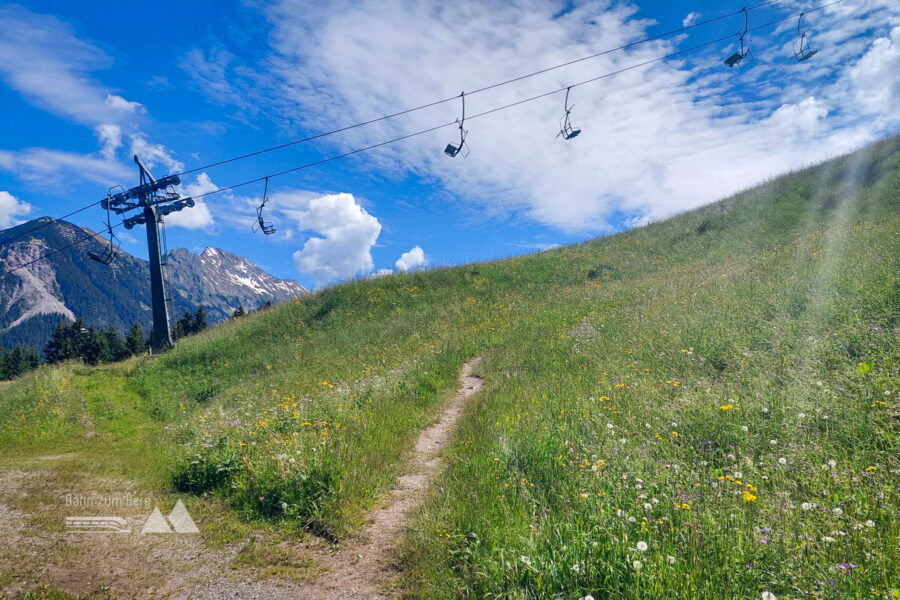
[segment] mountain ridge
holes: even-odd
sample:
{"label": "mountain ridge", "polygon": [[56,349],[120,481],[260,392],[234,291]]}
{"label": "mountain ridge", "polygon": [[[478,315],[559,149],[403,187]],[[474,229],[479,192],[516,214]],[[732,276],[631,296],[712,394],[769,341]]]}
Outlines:
{"label": "mountain ridge", "polygon": [[[82,318],[88,326],[113,327],[125,332],[136,321],[147,332],[152,321],[148,262],[121,251],[109,267],[93,261],[87,255],[88,251],[101,252],[106,241],[91,229],[62,220],[56,221],[48,217],[40,217],[0,232],[0,269],[12,268],[39,259],[55,248],[61,248],[83,238],[85,233],[92,237],[76,246],[73,251],[59,252],[0,277],[0,346],[9,348],[21,344],[41,348],[50,336],[57,321]],[[203,303],[211,323],[226,319],[237,307],[254,308],[266,302],[275,303],[307,294],[307,290],[294,280],[281,280],[267,273],[247,259],[221,249],[208,247],[200,255],[185,249],[173,249],[165,256],[169,274],[170,318],[173,322],[185,311],[193,311]]]}

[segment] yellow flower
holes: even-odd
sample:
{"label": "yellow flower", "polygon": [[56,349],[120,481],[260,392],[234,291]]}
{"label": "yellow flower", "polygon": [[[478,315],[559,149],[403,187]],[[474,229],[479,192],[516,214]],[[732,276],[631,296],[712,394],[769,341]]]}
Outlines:
{"label": "yellow flower", "polygon": [[267,363],[266,368],[267,370],[271,370],[272,368],[272,366],[268,364]]}
{"label": "yellow flower", "polygon": [[748,490],[744,490],[743,495],[743,500],[746,502],[755,502],[757,498],[758,497],[754,495]]}
{"label": "yellow flower", "polygon": [[322,388],[332,388],[333,386],[333,384],[326,380],[322,380],[320,384]]}
{"label": "yellow flower", "polygon": [[679,437],[679,435],[677,431],[671,431],[673,432],[671,434],[673,438],[675,438]]}
{"label": "yellow flower", "polygon": [[723,411],[727,411],[732,409],[734,408],[733,404],[726,404],[728,405],[723,405],[719,406],[719,409]]}
{"label": "yellow flower", "polygon": [[690,505],[687,503],[683,503],[678,505],[677,504],[677,508],[684,510],[690,510]]}

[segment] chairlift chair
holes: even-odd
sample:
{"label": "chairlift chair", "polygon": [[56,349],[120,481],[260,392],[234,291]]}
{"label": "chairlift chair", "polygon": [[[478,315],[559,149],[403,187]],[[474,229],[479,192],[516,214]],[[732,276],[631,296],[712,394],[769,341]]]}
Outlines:
{"label": "chairlift chair", "polygon": [[577,129],[573,127],[570,121],[570,113],[574,106],[568,107],[568,99],[571,88],[571,85],[567,90],[564,105],[565,110],[564,114],[560,119],[560,131],[557,135],[557,137],[562,136],[564,140],[569,140],[577,136],[581,133],[581,129]]}
{"label": "chairlift chair", "polygon": [[252,229],[254,233],[260,231],[265,235],[270,235],[276,232],[275,226],[269,223],[264,220],[262,213],[265,206],[268,201],[267,193],[268,177],[266,177],[265,180],[264,197],[262,203],[256,208],[257,216],[257,222],[253,225]]}
{"label": "chairlift chair", "polygon": [[97,262],[109,266],[115,259],[119,250],[119,244],[112,230],[111,219],[111,210],[109,204],[109,199],[112,195],[112,188],[110,188],[107,199],[102,204],[106,210],[107,214],[106,225],[106,229],[110,239],[101,252],[87,251],[88,257]]}
{"label": "chairlift chair", "polygon": [[798,22],[797,30],[799,43],[799,49],[795,44],[794,53],[795,57],[798,62],[804,62],[808,60],[818,53],[818,51],[811,48],[809,43],[808,36],[809,30],[801,31],[801,25],[803,17],[806,13],[801,13]]}
{"label": "chairlift chair", "polygon": [[462,116],[456,120],[457,121],[460,134],[460,140],[458,145],[449,142],[444,151],[447,156],[453,158],[460,154],[465,158],[469,155],[469,149],[465,139],[468,131],[464,129],[465,113],[465,102],[464,91],[460,95],[462,102]]}
{"label": "chairlift chair", "polygon": [[747,8],[745,6],[742,10],[745,16],[745,26],[743,32],[741,32],[739,40],[740,42],[740,49],[730,56],[723,63],[730,68],[733,68],[750,55],[750,43],[746,39],[749,28],[749,16]]}

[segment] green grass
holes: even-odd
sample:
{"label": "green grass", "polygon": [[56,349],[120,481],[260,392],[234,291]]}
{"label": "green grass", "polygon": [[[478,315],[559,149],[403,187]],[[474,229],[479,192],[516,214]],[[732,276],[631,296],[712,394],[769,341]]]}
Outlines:
{"label": "green grass", "polygon": [[11,462],[42,453],[74,451],[80,470],[137,479],[168,493],[185,490],[232,509],[234,540],[245,530],[235,522],[287,532],[304,528],[330,539],[353,533],[398,472],[405,449],[438,412],[465,359],[481,354],[486,386],[465,415],[448,453],[448,467],[404,541],[405,593],[409,598],[751,598],[769,590],[779,598],[889,598],[900,585],[900,447],[897,436],[900,423],[900,139],[895,138],[843,158],[775,180],[714,205],[630,232],[529,256],[334,286],[310,298],[228,323],[190,339],[165,356],[90,369],[75,365],[41,370],[1,389],[0,446]]}

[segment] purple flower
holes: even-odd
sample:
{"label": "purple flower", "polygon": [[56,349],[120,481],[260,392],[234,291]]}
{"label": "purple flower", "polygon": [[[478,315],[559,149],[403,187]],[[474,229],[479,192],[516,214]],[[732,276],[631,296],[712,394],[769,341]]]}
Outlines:
{"label": "purple flower", "polygon": [[844,570],[850,570],[852,574],[852,571],[854,569],[859,567],[855,564],[851,562],[847,562],[849,563],[843,563],[838,567]]}
{"label": "purple flower", "polygon": [[764,537],[759,540],[761,544],[768,544],[769,541],[768,538]]}

